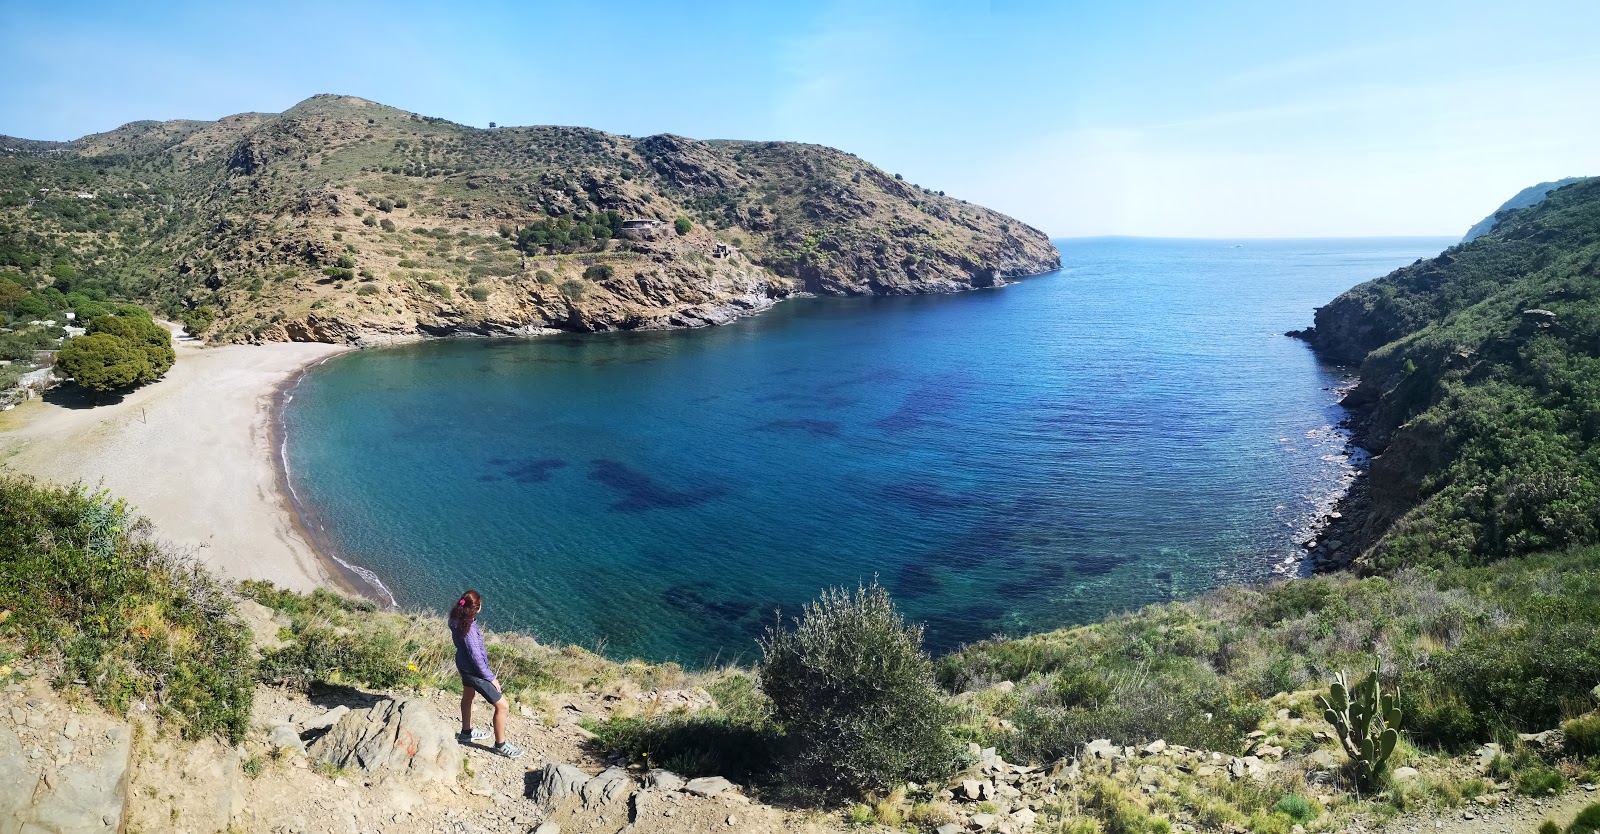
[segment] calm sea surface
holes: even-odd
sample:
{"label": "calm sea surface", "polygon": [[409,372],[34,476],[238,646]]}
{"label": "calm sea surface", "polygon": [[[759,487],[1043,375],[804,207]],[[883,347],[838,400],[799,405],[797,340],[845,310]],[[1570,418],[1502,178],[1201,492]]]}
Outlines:
{"label": "calm sea surface", "polygon": [[1267,579],[1298,552],[1293,542],[1346,477],[1334,387],[1344,378],[1282,332],[1309,324],[1313,308],[1353,285],[1445,248],[1451,239],[1257,241],[1061,240],[1064,269],[997,290],[913,298],[796,300],[730,326],[687,331],[436,342],[347,354],[306,374],[283,412],[291,486],[334,553],[373,572],[403,607],[446,608],[466,586],[486,594],[486,622],[624,655],[694,664],[749,657],[776,607],[793,614],[822,587],[880,579],[937,651],[998,633],[1017,634],[1096,619],[1109,612],[1196,593],[1224,581]]}

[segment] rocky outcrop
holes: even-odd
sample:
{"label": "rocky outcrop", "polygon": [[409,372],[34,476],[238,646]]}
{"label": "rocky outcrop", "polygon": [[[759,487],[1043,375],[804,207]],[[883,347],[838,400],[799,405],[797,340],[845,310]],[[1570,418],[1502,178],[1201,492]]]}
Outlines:
{"label": "rocky outcrop", "polygon": [[425,702],[403,698],[382,701],[372,707],[350,711],[342,715],[325,734],[310,744],[306,751],[312,758],[338,767],[361,771],[402,773],[424,781],[447,782],[453,780],[456,768],[451,754],[456,745],[453,735]]}
{"label": "rocky outcrop", "polygon": [[60,707],[37,680],[33,692],[16,683],[9,688],[10,705],[5,718],[0,718],[0,834],[32,833],[65,834],[88,831],[122,831],[130,775],[132,734],[128,726],[103,715],[80,715]]}

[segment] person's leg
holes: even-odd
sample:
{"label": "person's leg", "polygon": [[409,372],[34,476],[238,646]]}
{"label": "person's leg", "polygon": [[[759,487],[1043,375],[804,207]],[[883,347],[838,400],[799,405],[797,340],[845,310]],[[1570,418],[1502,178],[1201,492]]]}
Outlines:
{"label": "person's leg", "polygon": [[498,746],[506,741],[506,719],[509,712],[508,699],[502,696],[500,700],[494,704],[493,726],[495,742]]}
{"label": "person's leg", "polygon": [[464,682],[461,704],[462,734],[468,734],[471,730],[472,707],[474,697],[476,693],[474,688]]}

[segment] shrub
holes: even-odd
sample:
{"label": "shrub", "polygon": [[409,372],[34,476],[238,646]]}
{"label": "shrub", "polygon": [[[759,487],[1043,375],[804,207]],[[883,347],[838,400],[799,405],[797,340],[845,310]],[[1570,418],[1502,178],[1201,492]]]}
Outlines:
{"label": "shrub", "polygon": [[478,302],[484,302],[488,300],[491,294],[488,288],[480,286],[474,286],[469,288],[468,293],[472,299]]}
{"label": "shrub", "polygon": [[425,286],[429,291],[443,298],[447,299],[451,297],[451,292],[448,286],[437,282],[430,282]]}
{"label": "shrub", "polygon": [[675,715],[657,719],[619,718],[587,725],[603,748],[649,766],[659,766],[687,776],[721,775],[739,781],[765,777],[772,772],[780,740],[777,729],[768,722],[740,720],[719,711],[704,711],[694,715]]}
{"label": "shrub", "polygon": [[674,226],[675,230],[678,235],[685,235],[692,229],[692,223],[688,218],[680,215],[674,221]]}
{"label": "shrub", "polygon": [[875,583],[853,592],[831,589],[805,608],[792,631],[779,623],[769,628],[761,642],[764,659],[760,672],[761,684],[786,735],[785,779],[791,786],[815,789],[825,794],[875,792],[903,782],[940,778],[955,771],[959,758],[955,742],[947,730],[948,710],[934,684],[931,661],[922,651],[922,628],[905,624],[885,591]]}
{"label": "shrub", "polygon": [[359,296],[369,296],[376,295],[379,291],[377,287],[371,284],[363,284],[357,288],[356,293]]}
{"label": "shrub", "polygon": [[19,637],[25,654],[59,653],[63,661],[60,683],[82,679],[93,698],[119,715],[142,698],[190,740],[215,733],[238,743],[248,728],[254,691],[248,634],[225,587],[197,565],[155,543],[148,521],[129,513],[125,504],[77,485],[66,488],[44,487],[21,477],[0,477],[0,608],[14,613],[0,628]]}
{"label": "shrub", "polygon": [[586,268],[583,274],[584,279],[594,282],[602,282],[612,277],[614,273],[613,269],[610,265],[604,264],[595,264]]}
{"label": "shrub", "polygon": [[1539,764],[1518,771],[1513,778],[1517,791],[1525,795],[1539,797],[1558,794],[1566,788],[1566,780],[1562,774],[1546,766]]}
{"label": "shrub", "polygon": [[1582,756],[1600,756],[1600,712],[1593,712],[1564,723],[1561,727],[1565,741],[1565,748],[1572,753]]}
{"label": "shrub", "polygon": [[540,269],[535,274],[536,280],[541,284],[545,284],[547,285],[555,283],[555,278],[553,274],[548,271]]}
{"label": "shrub", "polygon": [[581,300],[587,292],[588,286],[585,282],[577,279],[568,279],[560,284],[560,292],[565,296],[573,300]]}
{"label": "shrub", "polygon": [[1600,803],[1594,803],[1587,806],[1577,814],[1573,822],[1567,829],[1567,834],[1595,834],[1600,831]]}
{"label": "shrub", "polygon": [[1304,798],[1293,794],[1282,797],[1274,806],[1274,810],[1284,814],[1297,823],[1304,824],[1317,816],[1314,806]]}
{"label": "shrub", "polygon": [[386,232],[392,232],[396,230],[396,226],[393,221],[387,218],[384,218],[379,221],[379,227]]}

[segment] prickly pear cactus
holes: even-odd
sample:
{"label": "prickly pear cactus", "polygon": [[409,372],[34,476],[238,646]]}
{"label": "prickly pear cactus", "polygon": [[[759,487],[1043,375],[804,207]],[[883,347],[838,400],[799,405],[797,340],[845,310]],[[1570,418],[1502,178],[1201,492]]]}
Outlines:
{"label": "prickly pear cactus", "polygon": [[1402,712],[1398,705],[1398,692],[1382,693],[1378,679],[1378,672],[1375,668],[1370,676],[1352,688],[1342,670],[1337,674],[1327,696],[1317,696],[1325,719],[1334,726],[1345,750],[1354,763],[1358,778],[1367,785],[1375,785],[1385,772],[1388,761],[1398,743]]}

